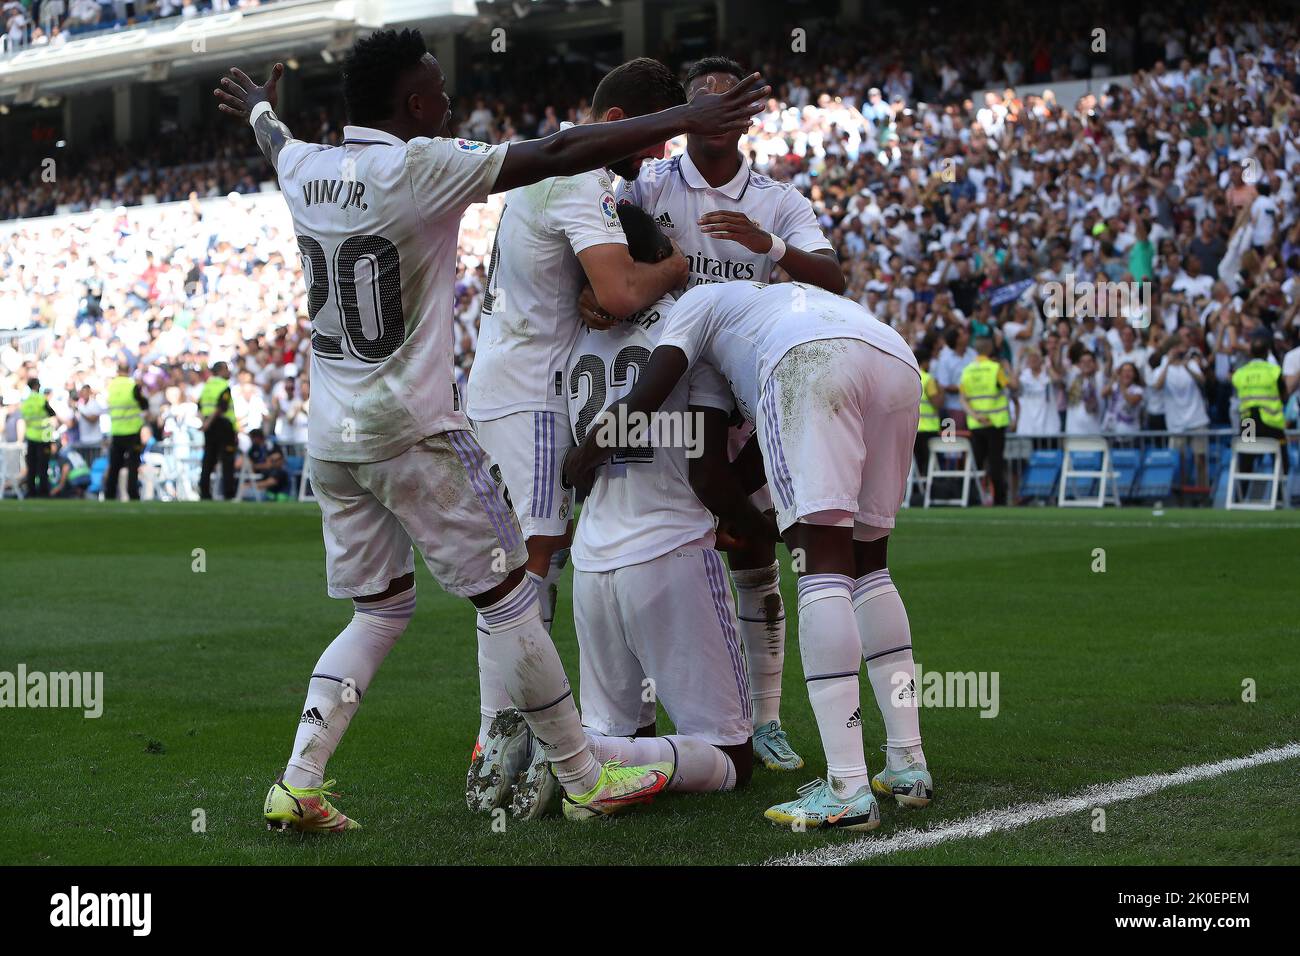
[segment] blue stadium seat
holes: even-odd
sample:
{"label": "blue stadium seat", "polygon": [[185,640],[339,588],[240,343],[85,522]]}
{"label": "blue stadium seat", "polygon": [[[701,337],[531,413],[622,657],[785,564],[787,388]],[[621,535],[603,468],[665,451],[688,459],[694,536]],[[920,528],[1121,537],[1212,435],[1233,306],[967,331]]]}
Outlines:
{"label": "blue stadium seat", "polygon": [[1144,454],[1140,473],[1131,497],[1142,499],[1163,499],[1171,496],[1175,480],[1179,471],[1180,457],[1178,452],[1165,448],[1149,448]]}
{"label": "blue stadium seat", "polygon": [[296,497],[304,469],[304,457],[300,455],[285,455],[285,468],[288,474],[289,482],[290,494]]}
{"label": "blue stadium seat", "polygon": [[91,462],[89,468],[91,480],[86,492],[88,496],[97,495],[103,490],[104,480],[108,465],[108,456],[100,455]]}
{"label": "blue stadium seat", "polygon": [[1140,454],[1137,448],[1112,448],[1111,453],[1111,464],[1115,477],[1118,493],[1121,500],[1126,500],[1132,497],[1134,486],[1140,466]]}
{"label": "blue stadium seat", "polygon": [[1062,468],[1063,455],[1060,449],[1046,449],[1032,452],[1028,465],[1022,478],[1018,492],[1020,499],[1035,498],[1051,499],[1055,494],[1056,487]]}

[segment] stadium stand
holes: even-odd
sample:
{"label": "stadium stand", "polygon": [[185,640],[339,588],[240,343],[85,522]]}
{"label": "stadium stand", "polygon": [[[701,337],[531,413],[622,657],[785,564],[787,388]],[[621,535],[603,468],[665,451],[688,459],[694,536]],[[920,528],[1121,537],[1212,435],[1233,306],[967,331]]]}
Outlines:
{"label": "stadium stand", "polygon": [[[939,344],[952,324],[995,336],[1001,356],[1020,373],[1031,349],[1046,357],[1042,393],[1017,395],[1007,453],[1019,498],[1050,498],[1055,492],[1063,436],[1110,436],[1123,498],[1210,500],[1226,463],[1223,453],[1237,420],[1230,381],[1254,329],[1271,329],[1287,381],[1300,384],[1300,225],[1294,184],[1300,165],[1300,29],[1283,7],[1211,4],[1193,30],[1180,3],[1120,19],[1105,57],[1078,39],[1109,5],[1092,3],[1033,13],[1038,29],[1020,29],[971,5],[944,4],[905,23],[883,18],[869,45],[847,35],[829,39],[812,58],[737,34],[719,47],[774,80],[774,95],[742,145],[756,171],[807,194],[841,259],[850,295],[917,345],[932,343],[940,385],[954,385],[973,354]],[[300,453],[310,387],[309,334],[298,254],[268,169],[244,129],[208,119],[175,136],[108,148],[82,144],[61,155],[58,181],[42,183],[35,143],[0,180],[0,401],[8,441],[29,374],[53,385],[55,408],[93,455],[103,430],[90,420],[117,359],[125,359],[144,381],[163,442],[181,441],[195,422],[194,399],[212,360],[231,361],[242,432],[261,426],[292,454]],[[454,106],[457,135],[496,142],[549,133],[565,118],[580,119],[598,70],[594,62],[553,64],[522,55],[476,74]],[[472,209],[462,226],[456,313],[457,364],[463,378],[472,364],[484,277],[499,201]],[[335,142],[342,128],[335,101],[288,115],[302,138]],[[658,53],[675,67],[715,48],[711,40],[688,47],[674,36]],[[546,68],[551,102],[538,102],[533,81]],[[1098,360],[1094,375],[1079,368],[1085,352]],[[947,407],[960,431],[960,408]]]}

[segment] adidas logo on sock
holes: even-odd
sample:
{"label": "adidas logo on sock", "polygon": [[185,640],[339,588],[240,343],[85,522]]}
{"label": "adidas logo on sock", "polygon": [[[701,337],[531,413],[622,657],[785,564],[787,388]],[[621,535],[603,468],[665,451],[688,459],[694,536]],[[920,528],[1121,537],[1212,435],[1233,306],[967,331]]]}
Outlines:
{"label": "adidas logo on sock", "polygon": [[915,680],[911,679],[906,686],[900,689],[897,698],[900,701],[915,699],[916,695],[915,686]]}
{"label": "adidas logo on sock", "polygon": [[324,729],[328,729],[329,725],[324,720],[321,714],[317,708],[313,707],[304,711],[300,719],[300,723],[306,723],[319,726]]}
{"label": "adidas logo on sock", "polygon": [[861,707],[859,706],[854,712],[846,724],[846,728],[861,727]]}
{"label": "adidas logo on sock", "polygon": [[661,227],[670,229],[675,228],[670,215],[667,211],[666,211],[656,216],[654,221]]}

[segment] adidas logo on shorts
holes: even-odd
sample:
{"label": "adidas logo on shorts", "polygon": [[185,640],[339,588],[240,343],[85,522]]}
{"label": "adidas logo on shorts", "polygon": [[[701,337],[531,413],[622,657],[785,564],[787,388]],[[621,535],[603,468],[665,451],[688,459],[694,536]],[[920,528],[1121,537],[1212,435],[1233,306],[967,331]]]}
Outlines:
{"label": "adidas logo on shorts", "polygon": [[861,707],[859,706],[854,712],[846,724],[846,728],[861,727]]}
{"label": "adidas logo on shorts", "polygon": [[329,726],[324,720],[321,714],[317,708],[313,707],[304,711],[300,719],[300,723],[305,723],[315,725],[327,730]]}

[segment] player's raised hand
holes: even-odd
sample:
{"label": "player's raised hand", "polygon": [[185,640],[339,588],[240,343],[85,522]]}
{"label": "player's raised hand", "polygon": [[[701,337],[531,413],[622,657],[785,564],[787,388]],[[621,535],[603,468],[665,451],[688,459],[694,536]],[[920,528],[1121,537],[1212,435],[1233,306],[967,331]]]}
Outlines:
{"label": "player's raised hand", "polygon": [[762,109],[764,100],[772,90],[764,84],[759,73],[753,73],[722,93],[698,91],[685,107],[686,132],[699,135],[716,135],[727,132],[743,132],[749,128],[753,119]]}
{"label": "player's raised hand", "polygon": [[284,72],[283,63],[275,63],[265,83],[259,86],[242,71],[233,67],[229,70],[228,75],[221,78],[219,88],[213,90],[213,94],[218,100],[218,110],[245,121],[254,107],[261,102],[267,102],[274,110],[277,105],[277,85]]}

